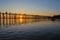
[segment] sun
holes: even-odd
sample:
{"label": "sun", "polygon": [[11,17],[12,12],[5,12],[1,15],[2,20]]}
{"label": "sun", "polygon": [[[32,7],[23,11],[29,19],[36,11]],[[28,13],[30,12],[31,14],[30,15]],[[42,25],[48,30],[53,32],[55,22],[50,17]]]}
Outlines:
{"label": "sun", "polygon": [[20,15],[20,19],[21,18],[24,16]]}

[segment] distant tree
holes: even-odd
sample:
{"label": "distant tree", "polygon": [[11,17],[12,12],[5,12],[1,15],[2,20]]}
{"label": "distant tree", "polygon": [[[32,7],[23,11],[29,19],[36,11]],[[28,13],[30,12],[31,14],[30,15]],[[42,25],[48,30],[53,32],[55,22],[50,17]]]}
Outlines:
{"label": "distant tree", "polygon": [[54,15],[53,18],[56,19],[60,19],[60,15]]}

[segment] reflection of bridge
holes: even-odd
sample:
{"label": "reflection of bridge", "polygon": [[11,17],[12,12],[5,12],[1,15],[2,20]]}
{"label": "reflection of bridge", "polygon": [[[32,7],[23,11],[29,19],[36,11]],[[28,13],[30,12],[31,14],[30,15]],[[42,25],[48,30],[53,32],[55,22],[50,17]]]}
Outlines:
{"label": "reflection of bridge", "polygon": [[9,13],[5,12],[7,13],[0,13],[0,25],[4,24],[2,25],[7,24],[17,24],[20,20],[21,19],[24,17],[20,14],[15,14]]}

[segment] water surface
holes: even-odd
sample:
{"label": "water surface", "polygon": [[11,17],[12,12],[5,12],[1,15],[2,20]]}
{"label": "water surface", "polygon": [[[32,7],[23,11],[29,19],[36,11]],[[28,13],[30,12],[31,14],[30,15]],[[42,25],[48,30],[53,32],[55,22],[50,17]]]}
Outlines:
{"label": "water surface", "polygon": [[21,22],[20,20],[19,24],[11,25],[0,25],[0,40],[60,40],[60,21],[56,21],[44,20],[46,21],[42,20],[37,20],[27,19],[23,21],[21,18]]}

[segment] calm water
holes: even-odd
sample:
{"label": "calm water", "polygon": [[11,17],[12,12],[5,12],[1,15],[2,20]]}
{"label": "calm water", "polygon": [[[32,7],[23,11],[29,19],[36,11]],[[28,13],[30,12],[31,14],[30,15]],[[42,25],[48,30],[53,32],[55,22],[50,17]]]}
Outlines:
{"label": "calm water", "polygon": [[21,18],[21,22],[17,25],[16,24],[14,25],[0,25],[0,40],[60,40],[60,21],[50,21],[44,20],[46,21],[42,20],[30,20],[32,19],[24,20],[24,22]]}

